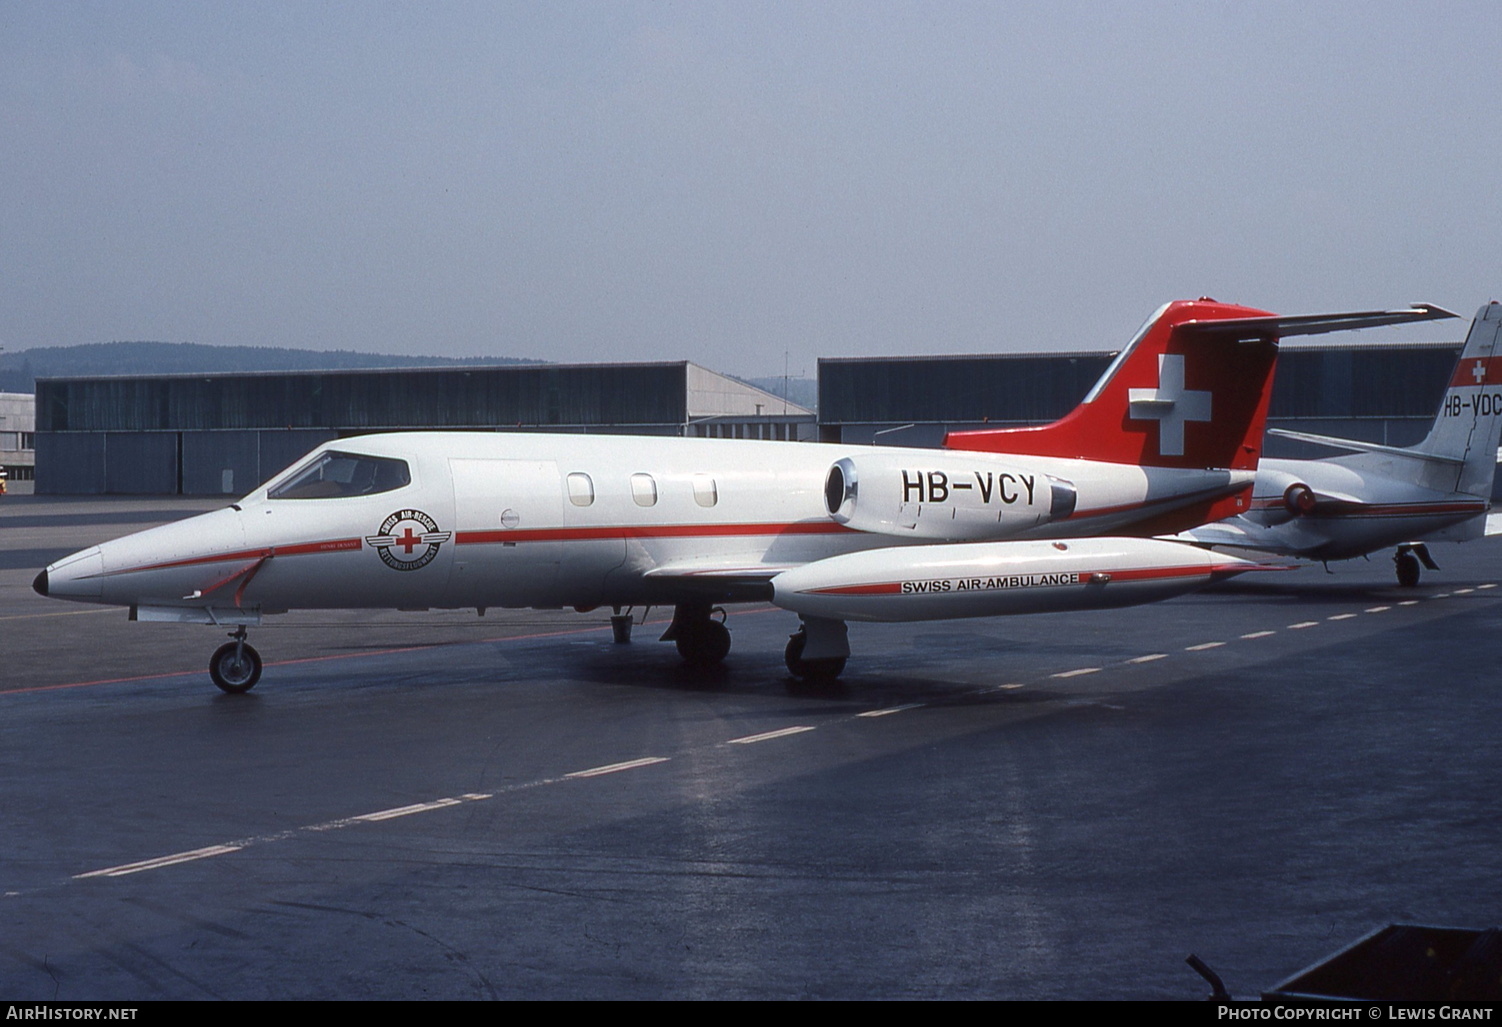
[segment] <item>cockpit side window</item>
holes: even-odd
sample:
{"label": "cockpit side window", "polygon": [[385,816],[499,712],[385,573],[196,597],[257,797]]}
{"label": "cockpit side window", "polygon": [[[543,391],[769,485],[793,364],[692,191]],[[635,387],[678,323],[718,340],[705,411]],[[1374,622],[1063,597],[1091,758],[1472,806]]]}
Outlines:
{"label": "cockpit side window", "polygon": [[331,451],[326,451],[268,492],[268,499],[290,499],[338,498],[377,494],[396,490],[409,484],[411,480],[408,465],[403,460]]}

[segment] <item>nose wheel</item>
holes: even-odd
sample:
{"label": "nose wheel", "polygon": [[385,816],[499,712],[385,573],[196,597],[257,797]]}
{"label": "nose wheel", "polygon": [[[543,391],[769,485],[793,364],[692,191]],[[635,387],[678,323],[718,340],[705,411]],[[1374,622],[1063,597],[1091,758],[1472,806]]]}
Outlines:
{"label": "nose wheel", "polygon": [[250,690],[259,680],[262,670],[262,660],[258,652],[246,642],[246,631],[243,626],[229,635],[234,641],[223,644],[214,652],[209,664],[209,673],[215,685],[227,694],[242,694]]}

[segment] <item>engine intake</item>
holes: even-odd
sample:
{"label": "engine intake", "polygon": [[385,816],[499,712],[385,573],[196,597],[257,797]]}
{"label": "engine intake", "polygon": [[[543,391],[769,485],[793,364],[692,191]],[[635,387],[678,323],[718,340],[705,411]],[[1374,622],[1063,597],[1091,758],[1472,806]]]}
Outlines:
{"label": "engine intake", "polygon": [[824,489],[825,507],[833,519],[856,530],[896,536],[959,541],[1002,539],[1048,522],[1069,517],[1074,511],[1078,497],[1073,484],[1025,463],[1003,462],[979,454],[915,453],[908,450],[887,454],[876,453],[842,458],[829,467]]}

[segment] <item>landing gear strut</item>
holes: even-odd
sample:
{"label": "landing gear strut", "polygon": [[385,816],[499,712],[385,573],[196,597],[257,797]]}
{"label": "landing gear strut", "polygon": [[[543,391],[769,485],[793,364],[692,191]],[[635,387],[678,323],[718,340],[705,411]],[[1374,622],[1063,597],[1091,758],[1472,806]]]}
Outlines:
{"label": "landing gear strut", "polygon": [[[674,641],[680,655],[692,668],[703,669],[715,666],[722,662],[728,654],[731,646],[730,632],[724,624],[724,610],[696,604],[675,606],[674,618],[661,640]],[[712,619],[715,612],[720,614],[721,620]]]}
{"label": "landing gear strut", "polygon": [[807,642],[806,632],[802,629],[791,635],[784,654],[785,663],[790,673],[799,680],[815,684],[833,682],[844,670],[846,663],[846,657],[831,657],[819,659],[804,659],[803,655]]}
{"label": "landing gear strut", "polygon": [[[843,671],[850,652],[845,622],[821,618],[804,617],[798,631],[791,635],[784,654],[786,666],[795,679],[812,684],[831,684]],[[816,653],[813,657],[804,656],[806,652]]]}
{"label": "landing gear strut", "polygon": [[246,628],[242,625],[228,636],[235,640],[224,644],[214,652],[209,664],[209,673],[216,686],[228,694],[241,694],[250,690],[258,681],[262,671],[262,660],[258,652],[245,641],[247,634]]}

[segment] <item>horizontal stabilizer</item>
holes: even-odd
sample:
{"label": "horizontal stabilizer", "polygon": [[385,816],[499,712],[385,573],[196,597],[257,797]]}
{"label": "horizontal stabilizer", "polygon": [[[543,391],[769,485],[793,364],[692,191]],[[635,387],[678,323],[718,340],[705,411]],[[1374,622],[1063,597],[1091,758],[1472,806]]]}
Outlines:
{"label": "horizontal stabilizer", "polygon": [[1250,337],[1273,335],[1279,338],[1354,330],[1459,317],[1454,313],[1430,304],[1416,304],[1407,309],[1293,316],[1270,316],[1186,322],[1179,329],[1199,335],[1243,335]]}
{"label": "horizontal stabilizer", "polygon": [[1377,453],[1442,464],[1460,465],[1465,462],[1463,458],[1421,452],[1413,448],[1397,447],[1363,441],[1346,439],[1286,429],[1270,428],[1267,433],[1289,439],[1357,452]]}

